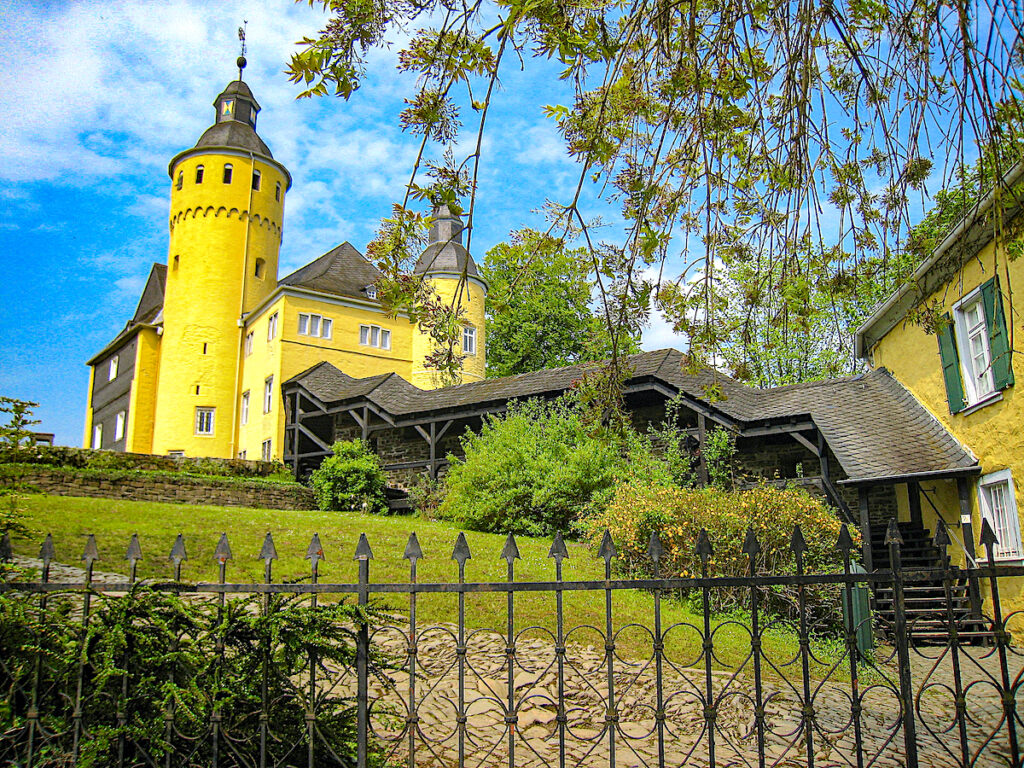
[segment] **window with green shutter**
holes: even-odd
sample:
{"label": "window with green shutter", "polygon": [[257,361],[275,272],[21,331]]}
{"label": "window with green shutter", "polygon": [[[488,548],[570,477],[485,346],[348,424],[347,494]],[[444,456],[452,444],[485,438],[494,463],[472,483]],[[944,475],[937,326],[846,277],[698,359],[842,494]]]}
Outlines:
{"label": "window with green shutter", "polygon": [[996,399],[999,391],[1013,384],[1012,358],[998,278],[994,277],[966,295],[953,306],[951,313],[945,316],[946,322],[938,334],[944,381],[951,413],[958,413],[966,408]]}

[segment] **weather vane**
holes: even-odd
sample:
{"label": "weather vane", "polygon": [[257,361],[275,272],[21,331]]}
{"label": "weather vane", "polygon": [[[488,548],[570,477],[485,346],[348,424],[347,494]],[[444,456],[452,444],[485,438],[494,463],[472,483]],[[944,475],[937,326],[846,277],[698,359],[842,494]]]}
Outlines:
{"label": "weather vane", "polygon": [[245,56],[246,50],[246,32],[247,20],[243,20],[243,26],[238,28],[238,35],[241,45],[241,53],[236,62],[239,69],[239,80],[242,80],[242,73],[247,63]]}

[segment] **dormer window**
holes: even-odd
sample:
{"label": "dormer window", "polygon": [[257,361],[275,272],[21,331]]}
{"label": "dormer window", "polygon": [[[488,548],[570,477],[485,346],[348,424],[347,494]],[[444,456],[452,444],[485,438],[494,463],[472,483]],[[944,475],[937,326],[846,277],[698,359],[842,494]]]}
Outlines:
{"label": "dormer window", "polygon": [[377,290],[374,285],[370,285],[365,287],[365,292],[368,299],[375,300],[377,299]]}
{"label": "dormer window", "polygon": [[231,164],[228,163],[224,165],[223,176],[223,184],[229,184],[232,182],[233,168]]}
{"label": "dormer window", "polygon": [[180,191],[183,187],[183,172],[179,171],[176,183],[176,189]]}
{"label": "dormer window", "polygon": [[258,170],[253,170],[252,179],[252,189],[255,191],[259,191],[261,187],[261,172]]}
{"label": "dormer window", "polygon": [[221,102],[220,115],[220,120],[223,121],[232,119],[234,115],[234,108],[235,104],[234,99],[226,99]]}
{"label": "dormer window", "polygon": [[195,184],[202,184],[204,176],[204,165],[198,165],[196,170]]}

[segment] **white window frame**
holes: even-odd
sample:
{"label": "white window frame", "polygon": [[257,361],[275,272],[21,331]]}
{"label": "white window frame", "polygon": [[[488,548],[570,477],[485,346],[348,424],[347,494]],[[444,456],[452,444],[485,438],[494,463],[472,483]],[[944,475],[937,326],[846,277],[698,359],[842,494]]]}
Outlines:
{"label": "white window frame", "polygon": [[102,449],[102,437],[103,427],[102,423],[98,423],[93,426],[92,445],[91,447],[96,450]]}
{"label": "white window frame", "polygon": [[253,350],[254,342],[254,333],[255,332],[251,331],[246,334],[244,342],[244,356],[248,357],[252,354]]}
{"label": "white window frame", "polygon": [[267,439],[262,442],[261,449],[261,460],[266,461],[272,461],[272,443],[271,439]]}
{"label": "white window frame", "polygon": [[274,312],[268,319],[268,333],[267,338],[268,342],[273,340],[277,336],[278,316],[279,312]]}
{"label": "white window frame", "polygon": [[125,437],[126,411],[122,410],[116,414],[115,419],[114,440],[117,441]]}
{"label": "white window frame", "polygon": [[369,325],[365,324],[360,326],[359,335],[359,344],[362,346],[367,346],[381,349],[386,351],[391,349],[390,343],[391,335],[390,330],[377,325]]}
{"label": "white window frame", "polygon": [[[983,475],[978,482],[978,501],[982,519],[987,519],[998,540],[994,547],[993,553],[996,560],[1024,560],[1024,549],[1021,542],[1020,522],[1015,495],[1015,486],[1010,468]],[[1001,489],[1003,506],[1001,510],[994,507],[993,501]]]}
{"label": "white window frame", "polygon": [[375,285],[368,285],[365,289],[366,296],[368,299],[375,300],[377,299],[377,290]]}
{"label": "white window frame", "polygon": [[250,391],[248,390],[243,392],[241,397],[240,414],[240,421],[241,425],[245,425],[248,423],[250,400]]}
{"label": "white window frame", "polygon": [[[967,408],[995,396],[996,392],[992,371],[992,358],[989,334],[990,320],[986,315],[980,286],[954,304],[952,308],[955,341],[959,358]],[[980,369],[971,348],[971,338],[979,338],[981,343],[981,355],[984,361],[984,367]],[[968,326],[968,311],[976,304],[982,321],[979,325]]]}
{"label": "white window frame", "polygon": [[272,409],[273,399],[273,383],[274,377],[272,376],[265,379],[263,410],[264,414],[270,413]]}
{"label": "white window frame", "polygon": [[200,436],[213,436],[215,427],[215,413],[216,409],[214,407],[198,406],[195,409],[195,435]]}
{"label": "white window frame", "polygon": [[330,340],[333,326],[333,319],[314,313],[298,313],[298,334],[301,335]]}
{"label": "white window frame", "polygon": [[108,366],[108,382],[113,381],[117,378],[119,365],[119,355],[115,355],[110,358]]}
{"label": "white window frame", "polygon": [[463,353],[466,355],[476,355],[477,346],[476,341],[476,327],[474,326],[468,325],[463,327],[462,346]]}

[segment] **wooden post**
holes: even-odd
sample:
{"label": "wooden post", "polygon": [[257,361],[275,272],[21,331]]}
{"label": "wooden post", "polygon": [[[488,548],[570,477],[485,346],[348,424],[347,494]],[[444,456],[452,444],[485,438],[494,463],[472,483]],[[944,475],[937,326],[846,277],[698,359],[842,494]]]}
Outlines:
{"label": "wooden post", "polygon": [[368,441],[369,413],[368,406],[364,405],[363,408],[361,427],[361,439],[364,444]]}
{"label": "wooden post", "polygon": [[[961,477],[956,479],[959,502],[962,539],[966,550],[968,569],[976,557],[976,546],[973,528],[970,495],[970,486],[967,478]],[[976,575],[968,576],[968,589],[970,604],[970,617],[980,617],[982,608],[979,583]]]}
{"label": "wooden post", "polygon": [[431,422],[429,425],[429,459],[430,463],[429,472],[430,477],[433,481],[437,479],[436,450],[436,422]]}
{"label": "wooden post", "polygon": [[911,522],[919,526],[923,526],[923,522],[921,506],[921,496],[920,487],[917,482],[908,482],[907,485],[910,516]]}
{"label": "wooden post", "polygon": [[863,565],[869,573],[874,571],[873,561],[871,531],[868,498],[868,487],[864,486],[859,486],[858,492],[860,519],[860,526],[862,537],[862,547]]}
{"label": "wooden post", "polygon": [[709,477],[707,464],[705,455],[706,443],[706,418],[702,413],[697,416],[698,424],[699,456],[698,472],[699,474],[699,481],[702,486],[707,486],[709,483]]}

